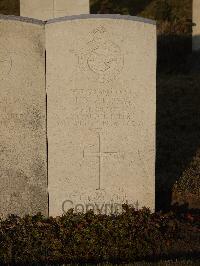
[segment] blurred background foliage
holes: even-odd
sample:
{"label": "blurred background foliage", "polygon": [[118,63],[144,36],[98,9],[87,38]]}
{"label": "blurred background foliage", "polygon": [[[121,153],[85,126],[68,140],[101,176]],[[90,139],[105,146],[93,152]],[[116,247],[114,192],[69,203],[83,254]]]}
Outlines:
{"label": "blurred background foliage", "polygon": [[[186,60],[191,52],[192,42],[191,43],[192,23],[192,0],[90,0],[90,9],[92,14],[121,14],[139,16],[156,20],[157,21],[158,41],[158,71],[170,73],[173,72],[182,72],[187,71]],[[0,14],[20,15],[20,0],[0,0]]]}
{"label": "blurred background foliage", "polygon": [[178,23],[180,28],[176,27],[176,34],[177,33],[191,33],[191,27],[188,27],[190,24],[192,16],[192,0],[91,0],[91,13],[112,13],[139,16],[152,19],[157,20],[158,25],[158,29],[160,29],[163,33],[163,28],[167,28],[169,32],[170,30],[174,32],[175,30],[173,27],[166,26],[159,27],[164,22],[165,25],[170,22],[171,23]]}
{"label": "blurred background foliage", "polygon": [[191,52],[192,48],[192,40],[191,36],[192,32],[192,0],[91,0],[91,13],[112,13],[139,16],[156,20],[157,21],[158,43],[158,71],[167,73],[176,72],[183,72],[188,71],[188,67],[186,63],[188,56]]}
{"label": "blurred background foliage", "polygon": [[[180,28],[176,27],[176,29],[171,28],[172,31],[180,32],[190,32],[190,28],[188,27],[188,23],[191,19],[192,15],[192,0],[90,0],[90,8],[92,14],[123,14],[127,15],[140,16],[148,18],[157,20],[159,26],[163,22],[179,23]],[[19,15],[20,4],[20,0],[0,0],[0,13],[7,15]],[[162,30],[166,27],[161,26]],[[170,27],[167,27],[168,31]]]}

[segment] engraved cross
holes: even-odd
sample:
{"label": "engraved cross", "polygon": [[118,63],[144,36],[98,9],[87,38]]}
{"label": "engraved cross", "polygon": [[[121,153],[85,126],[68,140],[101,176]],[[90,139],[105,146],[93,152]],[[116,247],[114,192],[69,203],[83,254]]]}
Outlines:
{"label": "engraved cross", "polygon": [[86,152],[84,148],[83,153],[83,158],[90,156],[90,157],[92,156],[93,157],[97,157],[98,159],[98,166],[99,164],[98,170],[99,174],[98,179],[98,188],[95,190],[101,190],[101,182],[102,166],[102,158],[108,155],[118,154],[120,152],[106,151],[102,151],[101,135],[98,132],[98,151],[96,152]]}

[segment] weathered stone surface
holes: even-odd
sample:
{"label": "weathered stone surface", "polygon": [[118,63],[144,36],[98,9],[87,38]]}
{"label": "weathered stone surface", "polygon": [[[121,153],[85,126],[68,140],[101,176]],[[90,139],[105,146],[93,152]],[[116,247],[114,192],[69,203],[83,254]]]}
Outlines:
{"label": "weathered stone surface", "polygon": [[53,17],[59,17],[75,15],[85,14],[89,14],[90,12],[90,5],[89,0],[55,0],[55,6],[54,11],[55,9],[55,16]]}
{"label": "weathered stone surface", "polygon": [[46,133],[46,104],[45,81],[45,54],[44,25],[38,21],[2,16],[0,18],[0,115],[0,179],[0,215],[4,217],[9,214],[17,214],[21,216],[25,214],[36,214],[37,212],[48,213],[47,180],[47,174]]}
{"label": "weathered stone surface", "polygon": [[54,0],[32,0],[20,0],[20,14],[21,16],[33,18],[43,20],[47,20],[54,17]]}
{"label": "weathered stone surface", "polygon": [[198,0],[193,0],[193,23],[195,24],[193,28],[193,51],[199,51],[200,49],[200,1]]}
{"label": "weathered stone surface", "polygon": [[60,17],[72,15],[89,14],[89,0],[36,0],[20,0],[20,14],[21,16],[34,18],[42,20],[46,20],[58,17]]}
{"label": "weathered stone surface", "polygon": [[50,215],[58,215],[72,207],[76,210],[86,210],[86,205],[90,203],[90,208],[99,209],[103,212],[110,213],[112,205],[126,203],[154,208],[155,186],[154,182],[155,176],[155,125],[156,103],[156,27],[151,21],[125,16],[95,16],[91,15],[52,20],[46,26],[47,72],[48,115],[49,171],[49,201]]}

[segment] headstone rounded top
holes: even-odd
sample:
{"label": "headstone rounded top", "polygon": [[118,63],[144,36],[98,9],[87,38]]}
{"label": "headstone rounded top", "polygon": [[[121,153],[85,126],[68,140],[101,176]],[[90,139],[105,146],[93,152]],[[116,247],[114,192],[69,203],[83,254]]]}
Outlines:
{"label": "headstone rounded top", "polygon": [[78,15],[68,16],[57,18],[51,19],[46,22],[47,24],[56,22],[60,22],[70,20],[91,19],[112,19],[127,20],[139,22],[155,25],[156,25],[156,21],[154,20],[148,19],[141,17],[127,15],[111,14],[81,14],[83,15]]}
{"label": "headstone rounded top", "polygon": [[37,24],[41,25],[46,23],[44,21],[32,18],[24,17],[20,16],[8,15],[0,15],[0,20],[10,20],[23,22]]}
{"label": "headstone rounded top", "polygon": [[36,24],[47,24],[65,21],[77,20],[84,19],[110,19],[123,20],[127,20],[145,23],[147,24],[151,24],[156,26],[156,21],[149,19],[148,19],[141,17],[125,15],[113,14],[87,14],[79,15],[67,16],[58,18],[50,19],[46,21],[44,21],[32,18],[20,16],[8,15],[2,15],[1,13],[0,18],[0,20],[12,20],[19,21]]}

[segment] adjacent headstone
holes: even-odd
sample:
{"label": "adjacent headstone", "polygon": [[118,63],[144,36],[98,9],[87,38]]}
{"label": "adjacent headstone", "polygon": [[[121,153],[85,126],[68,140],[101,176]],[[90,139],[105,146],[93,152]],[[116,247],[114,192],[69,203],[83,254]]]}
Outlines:
{"label": "adjacent headstone", "polygon": [[200,1],[198,0],[193,0],[193,24],[194,22],[193,31],[193,51],[197,51],[200,50]]}
{"label": "adjacent headstone", "polygon": [[0,19],[0,129],[0,195],[0,216],[5,217],[9,214],[16,214],[22,216],[26,214],[35,214],[40,212],[47,216],[48,212],[47,175],[46,127],[46,104],[45,81],[45,29],[43,23],[36,21],[14,17],[1,16]]}
{"label": "adjacent headstone", "polygon": [[72,15],[89,14],[89,0],[33,0],[20,0],[20,14],[21,16],[34,18],[42,20],[46,20],[58,17],[60,17]]}
{"label": "adjacent headstone", "polygon": [[90,0],[55,0],[54,7],[55,13],[54,17],[59,17],[75,15],[85,14],[89,14],[90,12]]}
{"label": "adjacent headstone", "polygon": [[117,210],[114,206],[120,206],[124,203],[132,204],[137,207],[147,206],[154,210],[155,200],[155,127],[156,101],[156,27],[153,21],[126,16],[91,15],[59,19],[49,21],[46,25],[47,78],[48,109],[47,122],[49,161],[49,207],[50,215],[59,215],[71,208],[80,211],[91,209],[105,213],[111,213]]}

